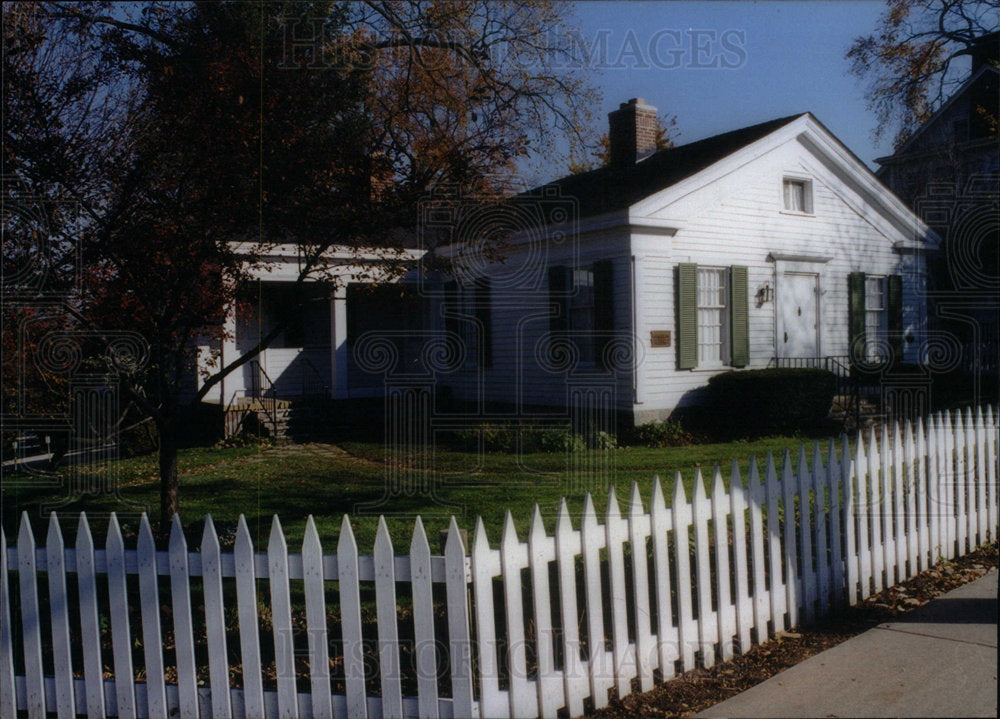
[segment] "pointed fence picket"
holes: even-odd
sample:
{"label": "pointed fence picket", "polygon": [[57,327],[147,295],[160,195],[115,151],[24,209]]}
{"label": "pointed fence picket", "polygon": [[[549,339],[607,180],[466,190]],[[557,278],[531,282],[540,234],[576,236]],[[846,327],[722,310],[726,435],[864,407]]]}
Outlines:
{"label": "pointed fence picket", "polygon": [[631,556],[635,626],[635,665],[641,691],[649,691],[653,686],[653,672],[655,667],[654,640],[651,628],[651,613],[649,588],[647,544],[650,529],[649,516],[644,511],[638,485],[633,481],[629,507],[628,522],[628,537],[632,549]]}
{"label": "pointed fence picket", "polygon": [[194,626],[192,613],[190,583],[189,558],[186,541],[179,516],[175,514],[172,523],[168,547],[172,615],[173,619],[179,708],[180,719],[199,719],[199,706],[197,686],[197,668],[195,660]]}
{"label": "pointed fence picket", "polygon": [[295,655],[290,596],[287,547],[278,517],[274,515],[268,545],[268,562],[269,580],[279,715],[280,719],[297,719],[298,713],[294,659]]}
{"label": "pointed fence picket", "polygon": [[[499,687],[500,675],[498,653],[499,648],[495,628],[493,578],[502,575],[501,552],[490,548],[482,519],[477,517],[472,554],[472,564],[475,611],[478,639],[477,643],[480,681],[480,705],[484,716],[507,716],[510,702],[508,691],[501,691]],[[418,529],[423,533],[422,523],[418,522]]]}
{"label": "pointed fence picket", "polygon": [[801,601],[805,623],[811,623],[815,617],[814,605],[818,591],[812,552],[813,542],[811,496],[811,484],[812,474],[808,467],[804,447],[800,445],[797,465],[798,469],[795,475],[796,493],[798,501],[799,531],[799,546],[801,585]]}
{"label": "pointed fence picket", "polygon": [[226,634],[225,633],[225,606],[223,589],[221,548],[211,515],[206,515],[201,546],[202,572],[205,604],[204,604],[207,644],[214,648],[209,654],[209,683],[211,694],[212,716],[228,719],[232,714],[229,685],[229,673]]}
{"label": "pointed fence picket", "polygon": [[[827,513],[830,539],[831,585],[828,589],[831,603],[836,605],[845,599],[840,593],[846,579],[850,589],[851,585],[845,565],[846,547],[848,541],[848,527],[853,528],[853,521],[849,522],[843,520],[841,515],[844,489],[842,480],[843,472],[841,461],[838,459],[834,440],[830,438],[828,446],[828,464],[826,476],[826,488],[829,498],[829,509]],[[842,440],[844,453],[848,453],[848,444],[845,436]]]}
{"label": "pointed fence picket", "polygon": [[344,652],[343,657],[347,713],[352,718],[367,719],[367,704],[363,655],[360,649],[363,645],[361,613],[359,562],[357,548],[349,518],[346,514],[343,519],[337,549],[339,589],[340,593],[342,632]]}
{"label": "pointed fence picket", "polygon": [[825,614],[829,604],[830,561],[828,552],[827,517],[828,467],[824,465],[818,441],[813,447],[813,460],[812,471],[810,475],[813,494],[816,542],[815,550],[816,554],[816,564],[815,568],[818,611],[820,615]]}
{"label": "pointed fence picket", "polygon": [[657,632],[656,630],[657,652],[660,674],[663,679],[669,679],[675,675],[675,661],[680,658],[679,647],[678,628],[673,619],[673,609],[675,605],[672,595],[672,590],[668,536],[672,530],[672,515],[665,505],[665,501],[659,477],[654,477],[650,511],[651,532],[654,563],[654,584],[656,593]]}
{"label": "pointed fence picket", "polygon": [[671,512],[674,520],[674,544],[677,567],[677,596],[679,621],[678,628],[678,643],[683,672],[695,668],[695,655],[699,634],[699,628],[693,616],[692,583],[690,560],[689,530],[691,525],[692,515],[691,505],[687,501],[681,475],[679,471],[675,474],[673,503]]}
{"label": "pointed fence picket", "polygon": [[1000,513],[1000,502],[998,502],[998,480],[997,453],[998,433],[1000,429],[994,421],[993,407],[987,406],[984,424],[985,445],[986,481],[988,512],[988,533],[993,542],[997,542],[998,513]]}
{"label": "pointed fence picket", "polygon": [[18,538],[18,560],[21,608],[21,623],[23,636],[27,712],[30,719],[44,719],[46,713],[39,600],[37,588],[36,548],[27,513],[24,511]]}
{"label": "pointed fence picket", "polygon": [[[21,517],[16,547],[0,532],[0,715],[119,717],[399,718],[580,716],[586,709],[607,706],[611,689],[619,696],[696,667],[727,659],[789,626],[813,619],[997,536],[997,414],[990,408],[944,413],[858,435],[852,450],[845,437],[828,443],[825,460],[819,442],[777,462],[768,455],[763,476],[752,457],[745,482],[735,461],[727,483],[720,469],[713,470],[710,494],[699,469],[690,496],[678,473],[669,507],[658,477],[647,508],[635,483],[624,515],[611,488],[602,523],[588,494],[577,529],[563,500],[550,537],[538,506],[522,543],[508,511],[498,549],[491,549],[483,522],[477,520],[470,552],[452,518],[443,556],[432,556],[421,519],[415,522],[407,556],[396,555],[386,522],[380,518],[372,555],[360,554],[348,516],[343,518],[336,554],[324,554],[314,520],[308,517],[300,554],[290,554],[279,519],[272,520],[266,552],[256,552],[245,519],[240,516],[232,551],[223,551],[211,516],[205,518],[199,551],[190,552],[179,517],[174,517],[166,550],[158,550],[147,517],[141,516],[135,549],[128,547],[116,517],[111,515],[103,548],[97,550],[87,517],[81,514],[73,548],[66,547],[58,517],[50,516],[44,547],[37,546],[29,517]],[[397,610],[400,588],[412,592],[412,682],[406,682],[401,629],[408,622]],[[260,623],[263,606],[269,613],[274,665],[263,666]],[[366,651],[363,597],[374,597],[377,642]],[[226,629],[238,623],[238,686],[234,685]],[[338,595],[339,638],[328,631],[329,596]],[[440,637],[435,626],[443,595],[448,637]],[[334,659],[343,667],[343,694],[335,694]],[[136,682],[133,658],[142,655],[145,678]],[[74,643],[78,643],[82,664],[74,669]],[[265,689],[264,676],[274,671],[273,689]],[[75,575],[76,593],[66,591],[69,576]]]}
{"label": "pointed fence picket", "polygon": [[563,681],[567,708],[571,716],[581,715],[584,709],[583,700],[589,695],[588,684],[581,657],[581,646],[577,595],[576,558],[581,552],[580,534],[573,529],[567,505],[564,499],[560,503],[555,539],[558,570],[559,594],[564,663]]}
{"label": "pointed fence picket", "polygon": [[[124,541],[115,513],[111,513],[107,533],[106,554],[110,613],[115,676],[133,676],[131,637],[128,609],[128,590],[126,576]],[[134,686],[130,683],[115,687],[118,717],[133,719],[136,715]]]}
{"label": "pointed fence picket", "polygon": [[711,512],[711,506],[707,496],[700,469],[696,467],[693,506],[693,516],[695,543],[695,559],[697,608],[698,614],[697,631],[701,663],[707,668],[715,664],[715,643],[717,639],[717,618],[712,609],[712,582],[710,560],[709,529],[708,524]]}
{"label": "pointed fence picket", "polygon": [[730,473],[730,498],[732,518],[733,546],[735,581],[734,591],[736,629],[739,652],[745,652],[751,645],[751,631],[754,623],[752,598],[750,592],[750,576],[748,560],[746,528],[746,513],[747,507],[746,494],[739,471],[738,463],[733,460]]}
{"label": "pointed fence picket", "polygon": [[729,661],[734,655],[734,638],[736,634],[736,610],[731,591],[730,566],[729,557],[730,545],[728,527],[731,498],[726,495],[721,472],[717,466],[714,472],[712,495],[711,499],[714,554],[715,558],[717,635],[721,661]]}
{"label": "pointed fence picket", "polygon": [[538,696],[528,677],[527,651],[523,610],[523,591],[520,571],[528,566],[527,547],[519,542],[511,513],[507,510],[501,544],[501,555],[507,628],[508,649],[510,716],[519,719],[538,716]]}
{"label": "pointed fence picket", "polygon": [[[163,656],[163,648],[160,618],[160,600],[158,578],[157,553],[151,527],[144,512],[141,518],[136,554],[137,570],[139,577],[141,618],[146,680],[147,709],[150,717],[164,716],[168,714]],[[51,524],[58,526],[54,513]]]}
{"label": "pointed fence picket", "polygon": [[618,697],[623,697],[631,693],[631,680],[636,673],[634,652],[630,646],[628,632],[628,608],[626,592],[625,575],[624,544],[627,539],[625,523],[622,519],[613,486],[609,492],[605,524],[606,534],[612,627],[612,639],[615,683]]}
{"label": "pointed fence picket", "polygon": [[54,514],[50,518],[45,550],[46,556],[49,592],[49,606],[51,618],[53,665],[56,695],[56,713],[59,719],[66,719],[76,716],[76,704],[74,699],[69,602],[66,585],[65,548],[60,526]]}
{"label": "pointed fence picket", "polygon": [[456,521],[453,516],[450,521],[444,553],[444,576],[446,588],[448,631],[448,643],[450,654],[452,697],[452,716],[456,719],[471,719],[477,712],[473,693],[472,644],[467,588],[470,577],[466,548]]}
{"label": "pointed fence picket", "polygon": [[[975,450],[976,460],[975,478],[985,478],[987,462],[985,447],[985,426],[981,407],[977,407],[975,422],[975,436],[973,444]],[[983,481],[976,481],[977,495],[976,513],[977,519],[977,543],[985,543],[988,539],[988,526],[987,483]]]}
{"label": "pointed fence picket", "polygon": [[591,684],[591,694],[596,709],[608,706],[609,700],[608,691],[614,684],[614,673],[612,656],[607,650],[603,604],[604,599],[607,595],[602,580],[600,550],[605,546],[606,534],[598,523],[595,509],[591,495],[587,493],[584,500],[584,506],[581,521],[581,535],[586,591],[586,609],[589,653],[588,658],[588,674]]}
{"label": "pointed fence picket", "polygon": [[761,483],[756,458],[751,456],[748,477],[748,487],[750,506],[751,563],[753,568],[753,625],[756,638],[766,637],[768,633],[768,623],[771,617],[770,593],[766,585],[766,573],[764,545],[765,534],[762,510],[764,502],[764,489]]}
{"label": "pointed fence picket", "polygon": [[560,676],[556,673],[554,641],[550,607],[551,603],[549,576],[549,562],[555,558],[554,538],[547,537],[539,507],[535,504],[529,531],[528,544],[532,594],[533,621],[536,635],[535,639],[538,680],[537,685],[539,708],[539,715],[543,717],[554,717],[564,702],[564,689]]}
{"label": "pointed fence picket", "polygon": [[98,608],[97,578],[93,540],[85,514],[81,513],[76,539],[75,550],[83,658],[86,699],[85,705],[89,719],[100,719],[105,716],[105,696],[103,682],[103,665]]}
{"label": "pointed fence picket", "polygon": [[931,544],[930,537],[934,520],[928,513],[928,496],[930,492],[927,477],[927,468],[924,459],[927,449],[923,419],[917,421],[914,440],[910,457],[914,474],[914,482],[915,508],[917,527],[917,564],[914,571],[922,571],[928,568],[933,562],[933,557],[929,557]]}
{"label": "pointed fence picket", "polygon": [[402,693],[400,679],[400,668],[396,594],[395,587],[395,566],[392,542],[384,518],[380,518],[373,553],[375,576],[379,663],[383,716],[387,719],[400,719],[402,715]]}
{"label": "pointed fence picket", "polygon": [[[11,621],[11,594],[9,589],[8,550],[5,533],[0,528],[0,572],[2,576],[0,580],[0,713],[4,716],[16,716],[19,699],[15,692],[14,645],[14,636]],[[22,705],[27,706],[26,697]],[[68,678],[63,676],[64,681]]]}
{"label": "pointed fence picket", "polygon": [[258,608],[256,583],[257,571],[253,544],[245,517],[241,514],[239,518],[233,553],[237,600],[243,682],[242,686],[245,712],[249,716],[265,716],[260,641],[258,630]]}

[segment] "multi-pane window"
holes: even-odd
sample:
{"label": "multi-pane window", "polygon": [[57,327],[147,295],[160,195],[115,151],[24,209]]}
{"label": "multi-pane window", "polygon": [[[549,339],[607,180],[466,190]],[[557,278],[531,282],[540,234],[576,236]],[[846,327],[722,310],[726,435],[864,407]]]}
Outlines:
{"label": "multi-pane window", "polygon": [[698,365],[702,366],[721,365],[727,362],[728,334],[728,314],[727,309],[728,287],[727,283],[728,271],[724,268],[705,268],[699,267],[697,273]]}
{"label": "multi-pane window", "polygon": [[573,268],[562,266],[553,266],[548,269],[550,300],[554,312],[549,317],[549,329],[555,341],[564,341],[567,337],[576,347],[579,361],[589,368],[604,369],[606,361],[605,353],[614,324],[614,308],[612,304],[612,279],[613,263],[609,260],[601,260],[591,264]]}
{"label": "multi-pane window", "polygon": [[868,360],[876,361],[884,359],[883,355],[884,343],[887,336],[887,307],[884,277],[865,276],[865,355]]}
{"label": "multi-pane window", "polygon": [[490,279],[485,277],[476,279],[473,285],[460,287],[457,282],[448,282],[444,288],[444,305],[445,329],[450,334],[449,341],[459,342],[466,367],[479,367],[485,369],[492,366],[492,331],[491,292]]}
{"label": "multi-pane window", "polygon": [[811,213],[812,209],[811,183],[807,180],[789,179],[783,180],[783,205],[785,210],[790,212]]}
{"label": "multi-pane window", "polygon": [[596,326],[594,283],[594,272],[592,266],[572,269],[572,285],[573,291],[569,298],[568,323],[581,357],[589,360],[594,354],[594,333]]}

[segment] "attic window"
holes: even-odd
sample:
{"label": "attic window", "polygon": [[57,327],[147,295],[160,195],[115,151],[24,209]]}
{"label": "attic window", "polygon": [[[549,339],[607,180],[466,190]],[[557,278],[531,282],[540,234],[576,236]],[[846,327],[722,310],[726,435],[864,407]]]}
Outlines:
{"label": "attic window", "polygon": [[806,214],[812,214],[813,210],[812,191],[812,183],[808,180],[793,178],[784,178],[783,183],[783,209],[787,212]]}

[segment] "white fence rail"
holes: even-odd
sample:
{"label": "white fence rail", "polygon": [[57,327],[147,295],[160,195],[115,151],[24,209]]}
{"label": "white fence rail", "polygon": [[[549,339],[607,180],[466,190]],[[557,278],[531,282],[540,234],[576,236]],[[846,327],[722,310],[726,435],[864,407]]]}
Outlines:
{"label": "white fence rail", "polygon": [[992,408],[981,410],[938,414],[912,425],[884,427],[849,446],[829,440],[825,463],[818,444],[776,464],[769,455],[762,471],[752,459],[745,484],[734,461],[727,484],[716,468],[709,496],[699,471],[690,499],[678,475],[669,508],[658,478],[647,509],[635,485],[623,512],[612,490],[601,522],[588,495],[578,528],[561,502],[554,537],[547,534],[537,507],[524,544],[509,513],[498,548],[491,547],[479,520],[468,554],[453,519],[443,556],[433,556],[419,518],[406,556],[396,555],[386,525],[380,521],[372,555],[360,555],[348,518],[344,517],[336,554],[325,554],[310,517],[300,553],[290,554],[276,516],[265,553],[256,552],[242,516],[232,552],[223,552],[210,517],[206,519],[200,551],[190,551],[176,517],[167,551],[158,551],[144,517],[135,549],[127,549],[113,515],[103,549],[97,549],[85,515],[80,517],[73,549],[65,546],[59,521],[51,516],[44,548],[38,547],[26,516],[15,547],[0,535],[2,570],[0,629],[0,715],[121,717],[554,717],[564,706],[570,717],[608,704],[610,690],[621,696],[697,666],[726,660],[774,633],[834,610],[997,537],[997,426]]}

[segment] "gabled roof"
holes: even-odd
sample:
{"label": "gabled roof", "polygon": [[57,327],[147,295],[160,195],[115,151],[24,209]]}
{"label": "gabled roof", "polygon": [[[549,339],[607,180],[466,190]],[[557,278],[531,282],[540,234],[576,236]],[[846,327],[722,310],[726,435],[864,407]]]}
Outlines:
{"label": "gabled roof", "polygon": [[520,198],[529,199],[557,189],[561,195],[575,198],[579,204],[579,217],[594,216],[627,208],[646,197],[682,181],[806,114],[802,113],[773,120],[660,151],[634,165],[623,167],[603,167],[583,173],[568,176],[522,194]]}

